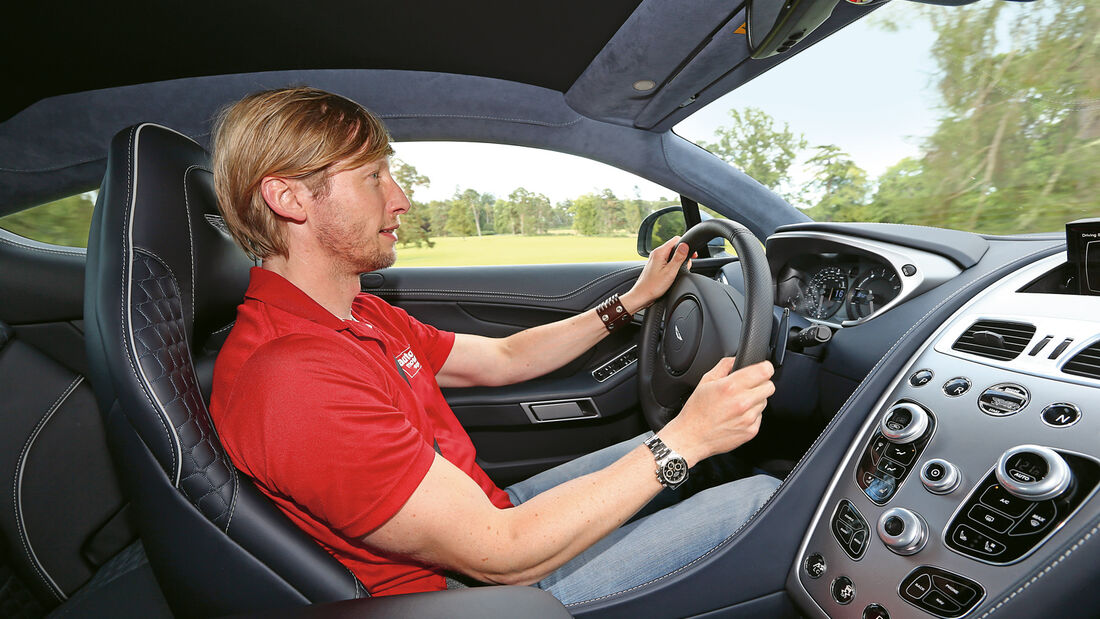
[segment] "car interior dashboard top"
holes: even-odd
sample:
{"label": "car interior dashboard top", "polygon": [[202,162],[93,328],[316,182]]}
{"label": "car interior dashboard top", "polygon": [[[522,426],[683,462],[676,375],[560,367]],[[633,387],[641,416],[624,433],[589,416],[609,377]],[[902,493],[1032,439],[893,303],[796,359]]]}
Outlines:
{"label": "car interior dashboard top", "polygon": [[909,299],[941,284],[958,275],[962,270],[946,256],[925,250],[898,245],[890,241],[856,237],[837,232],[810,230],[790,230],[773,234],[767,241],[768,256],[775,286],[775,304],[811,320],[836,328],[857,325],[872,319]]}
{"label": "car interior dashboard top", "polygon": [[1100,449],[1095,439],[1100,423],[1094,414],[1100,406],[1100,298],[1068,294],[1046,284],[1065,271],[1065,254],[1056,254],[1027,266],[991,285],[953,314],[911,358],[871,410],[831,482],[806,533],[788,577],[788,591],[808,616],[857,617],[964,617],[995,606],[1022,591],[1019,584],[1050,569],[1086,537],[1100,513],[1100,503],[1093,499],[1100,481]]}

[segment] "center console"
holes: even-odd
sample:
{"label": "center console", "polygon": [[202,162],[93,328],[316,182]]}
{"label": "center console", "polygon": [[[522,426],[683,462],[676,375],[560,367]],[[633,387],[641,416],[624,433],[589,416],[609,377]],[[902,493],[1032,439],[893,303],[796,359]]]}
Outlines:
{"label": "center console", "polygon": [[807,615],[882,619],[890,617],[963,617],[994,606],[1017,590],[1029,575],[1041,574],[1065,549],[1086,536],[1100,512],[1100,500],[1094,500],[1100,476],[1100,297],[1058,293],[1057,286],[1039,285],[1063,270],[1063,256],[1042,260],[994,284],[956,312],[917,353],[872,410],[834,478],[806,534],[788,580],[789,590]]}

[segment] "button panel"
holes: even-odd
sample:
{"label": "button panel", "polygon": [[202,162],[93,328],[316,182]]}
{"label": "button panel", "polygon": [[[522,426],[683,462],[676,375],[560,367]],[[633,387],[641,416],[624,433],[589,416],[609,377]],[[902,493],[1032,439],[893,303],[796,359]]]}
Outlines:
{"label": "button panel", "polygon": [[848,556],[854,560],[859,560],[863,555],[866,549],[870,534],[870,529],[865,519],[856,507],[849,501],[845,499],[839,503],[831,521],[833,536]]}
{"label": "button panel", "polygon": [[980,584],[963,576],[930,566],[920,566],[908,574],[899,585],[899,594],[907,602],[925,611],[937,616],[949,618],[959,617],[969,612],[984,598],[985,592]]}
{"label": "button panel", "polygon": [[935,420],[932,414],[928,413],[928,426],[924,433],[914,441],[900,444],[891,442],[880,432],[875,433],[864,452],[857,470],[856,480],[858,485],[873,502],[879,505],[886,504],[896,493],[898,488],[911,472],[914,464],[932,436],[935,428]]}
{"label": "button panel", "polygon": [[[974,559],[993,564],[1011,564],[1028,555],[1071,515],[1092,492],[1100,478],[1100,465],[1091,460],[1059,451],[1073,472],[1078,483],[1060,497],[1039,501],[1031,501],[1014,496],[999,484],[994,473],[987,474],[955,514],[945,531],[944,540],[949,548]],[[1012,469],[1022,475],[1033,476],[1042,472],[1022,464]]]}
{"label": "button panel", "polygon": [[632,347],[592,372],[592,376],[599,382],[603,382],[633,364],[637,361],[637,346]]}

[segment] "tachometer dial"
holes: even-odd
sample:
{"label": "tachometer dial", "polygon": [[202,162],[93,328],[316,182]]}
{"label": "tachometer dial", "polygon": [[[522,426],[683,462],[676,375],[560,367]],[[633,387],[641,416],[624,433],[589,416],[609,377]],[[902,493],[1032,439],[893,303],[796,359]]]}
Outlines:
{"label": "tachometer dial", "polygon": [[839,267],[826,267],[813,276],[807,287],[806,312],[811,318],[824,319],[832,317],[844,303],[847,290],[847,278]]}
{"label": "tachometer dial", "polygon": [[901,282],[896,272],[888,266],[880,266],[867,271],[854,282],[847,299],[847,309],[849,316],[853,319],[860,319],[871,315],[897,296],[901,289]]}

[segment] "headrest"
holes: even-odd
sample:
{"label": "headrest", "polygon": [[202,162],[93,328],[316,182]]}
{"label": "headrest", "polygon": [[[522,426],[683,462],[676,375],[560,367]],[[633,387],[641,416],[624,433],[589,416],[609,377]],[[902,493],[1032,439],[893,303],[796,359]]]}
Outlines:
{"label": "headrest", "polygon": [[119,133],[112,144],[112,154],[116,156],[118,147],[125,147],[130,164],[126,170],[132,220],[129,227],[133,250],[149,253],[165,265],[178,282],[183,305],[184,319],[193,350],[202,350],[213,333],[224,335],[225,328],[232,323],[247,286],[249,268],[253,263],[235,243],[226,229],[217,209],[209,156],[201,146],[191,139],[170,129],[152,124],[142,124]]}

